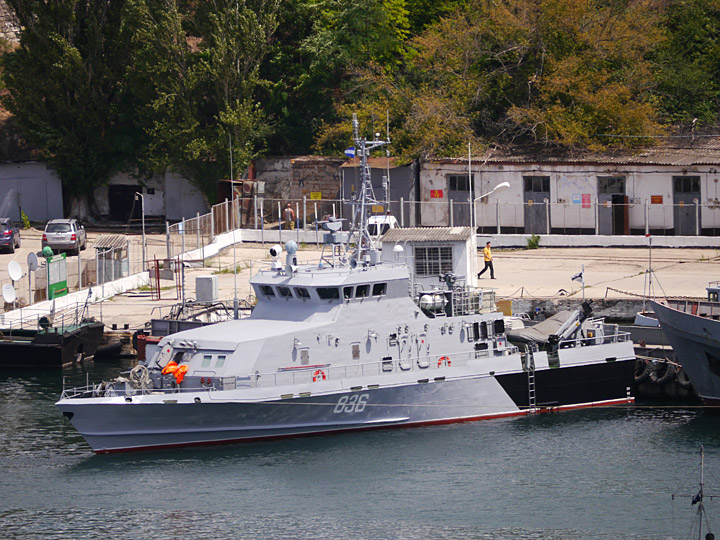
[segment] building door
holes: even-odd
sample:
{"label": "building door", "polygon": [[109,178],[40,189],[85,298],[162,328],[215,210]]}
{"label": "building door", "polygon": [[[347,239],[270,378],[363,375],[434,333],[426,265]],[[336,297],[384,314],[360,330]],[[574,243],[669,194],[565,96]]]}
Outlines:
{"label": "building door", "polygon": [[700,208],[696,209],[695,200],[701,201],[700,186],[700,176],[674,176],[673,181],[674,203],[674,227],[675,235],[680,236],[692,236],[700,233],[696,228],[696,224],[701,223],[699,214]]}
{"label": "building door", "polygon": [[598,177],[598,232],[602,235],[621,235],[629,233],[628,212],[627,197],[625,193],[626,182],[624,177]]}
{"label": "building door", "polygon": [[448,205],[452,201],[452,223],[455,227],[459,226],[465,227],[470,226],[470,214],[471,205],[469,201],[470,195],[469,177],[466,173],[465,175],[448,175],[448,186],[449,200]]}
{"label": "building door", "polygon": [[547,221],[548,218],[545,200],[550,200],[550,178],[547,176],[526,176],[524,179],[524,215],[525,233],[534,234],[546,234],[550,225]]}
{"label": "building door", "polygon": [[111,220],[127,223],[129,219],[141,219],[141,202],[135,202],[135,192],[142,192],[142,187],[135,185],[108,185],[109,212]]}

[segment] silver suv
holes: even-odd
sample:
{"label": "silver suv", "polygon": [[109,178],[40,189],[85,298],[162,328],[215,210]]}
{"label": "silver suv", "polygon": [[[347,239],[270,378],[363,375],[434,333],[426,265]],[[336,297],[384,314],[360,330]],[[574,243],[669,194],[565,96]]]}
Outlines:
{"label": "silver suv", "polygon": [[52,219],[46,225],[42,240],[42,248],[48,246],[55,251],[67,251],[73,254],[79,254],[79,251],[85,249],[87,245],[87,236],[84,228],[76,219]]}

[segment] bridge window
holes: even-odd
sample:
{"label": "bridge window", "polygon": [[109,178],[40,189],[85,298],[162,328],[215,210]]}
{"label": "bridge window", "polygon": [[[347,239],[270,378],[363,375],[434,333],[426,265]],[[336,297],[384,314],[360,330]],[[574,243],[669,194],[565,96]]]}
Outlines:
{"label": "bridge window", "polygon": [[278,292],[280,296],[284,298],[288,298],[292,297],[292,293],[290,288],[285,286],[279,286],[278,288]]}
{"label": "bridge window", "polygon": [[361,298],[368,297],[369,295],[369,285],[365,284],[357,286],[355,293],[355,297],[357,298]]}
{"label": "bridge window", "polygon": [[318,287],[316,290],[321,300],[335,300],[340,299],[339,288],[335,287]]}
{"label": "bridge window", "polygon": [[218,359],[217,359],[215,367],[218,368],[219,368],[223,367],[226,359],[226,355],[218,355]]}
{"label": "bridge window", "polygon": [[310,294],[308,290],[306,288],[302,287],[296,287],[295,290],[297,296],[302,299],[308,299],[310,298]]}
{"label": "bridge window", "polygon": [[212,355],[205,355],[203,356],[203,360],[201,366],[201,367],[206,368],[204,367],[209,367],[212,359]]}
{"label": "bridge window", "polygon": [[373,285],[373,290],[372,292],[373,296],[381,296],[385,294],[386,292],[387,284],[385,283],[377,283]]}
{"label": "bridge window", "polygon": [[351,299],[353,296],[353,287],[349,286],[343,288],[343,295],[344,299]]}
{"label": "bridge window", "polygon": [[268,285],[260,285],[260,289],[263,294],[268,297],[273,297],[276,295],[275,294],[272,287]]}

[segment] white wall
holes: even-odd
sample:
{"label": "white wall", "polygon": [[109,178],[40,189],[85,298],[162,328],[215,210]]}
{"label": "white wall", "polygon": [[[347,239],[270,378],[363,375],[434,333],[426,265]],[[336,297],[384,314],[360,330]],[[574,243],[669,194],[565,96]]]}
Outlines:
{"label": "white wall", "polygon": [[20,207],[31,221],[41,221],[63,217],[63,202],[61,182],[58,176],[42,162],[0,163],[0,217],[8,217],[15,221],[20,221]]}
{"label": "white wall", "polygon": [[[645,209],[647,203],[649,227],[653,229],[669,229],[674,227],[673,191],[672,176],[699,176],[701,180],[701,227],[720,227],[720,175],[717,171],[720,167],[710,165],[690,167],[650,165],[624,165],[592,164],[562,165],[522,163],[515,164],[479,163],[473,166],[477,196],[487,193],[500,182],[509,182],[511,187],[506,191],[488,196],[476,204],[477,226],[482,227],[496,227],[499,209],[501,227],[524,227],[524,195],[523,176],[550,176],[550,203],[551,227],[594,228],[597,197],[597,178],[607,176],[624,176],[626,180],[626,193],[630,205],[628,213],[630,229],[643,229],[645,225]],[[422,225],[448,225],[447,183],[446,178],[448,174],[467,174],[467,163],[425,163],[420,170],[421,200],[431,201],[429,189],[443,189],[443,204],[437,206],[422,204]],[[662,196],[663,204],[651,204],[652,196]],[[590,207],[583,207],[582,195],[589,195]]]}

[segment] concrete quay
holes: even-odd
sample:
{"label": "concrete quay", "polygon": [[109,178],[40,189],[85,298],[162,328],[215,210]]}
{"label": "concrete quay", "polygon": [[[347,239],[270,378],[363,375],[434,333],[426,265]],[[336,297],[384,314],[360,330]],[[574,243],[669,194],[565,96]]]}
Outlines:
{"label": "concrete quay", "polygon": [[[645,278],[649,255],[647,247],[543,247],[533,250],[505,247],[501,238],[492,238],[496,279],[491,281],[487,272],[479,282],[480,286],[495,289],[498,299],[511,299],[514,312],[530,312],[542,307],[549,311],[577,306],[582,298],[581,283],[570,279],[585,266],[585,296],[594,300],[596,314],[614,318],[625,318],[638,310],[646,291]],[[251,295],[249,279],[258,269],[270,267],[268,248],[279,240],[266,232],[266,244],[248,242],[248,231],[237,231],[234,238],[231,232],[221,235],[205,250],[188,254],[185,272],[185,300],[196,299],[195,281],[198,276],[217,275],[220,300],[245,299]],[[86,314],[102,320],[108,329],[130,332],[145,328],[150,319],[166,316],[181,299],[172,281],[160,280],[161,298],[153,300],[147,286],[148,273],[137,274],[121,287],[109,285],[94,288]],[[657,247],[652,249],[653,289],[650,293],[659,296],[706,297],[705,288],[708,282],[716,279],[720,248]],[[26,251],[39,251],[40,231],[24,232],[21,253],[0,255],[0,270],[4,270],[11,259],[25,261]],[[148,235],[148,259],[166,257],[165,234]],[[320,251],[315,242],[302,244],[297,258],[300,263],[318,261]],[[81,306],[89,295],[85,289],[68,300]],[[20,310],[3,314],[6,321]],[[90,246],[82,257],[93,257]],[[482,254],[478,252],[478,268],[482,268]],[[31,306],[24,309],[26,315],[39,306]],[[140,235],[132,235],[131,239],[137,244]],[[236,276],[231,272],[234,266],[239,269]],[[92,247],[93,232],[89,237]]]}

